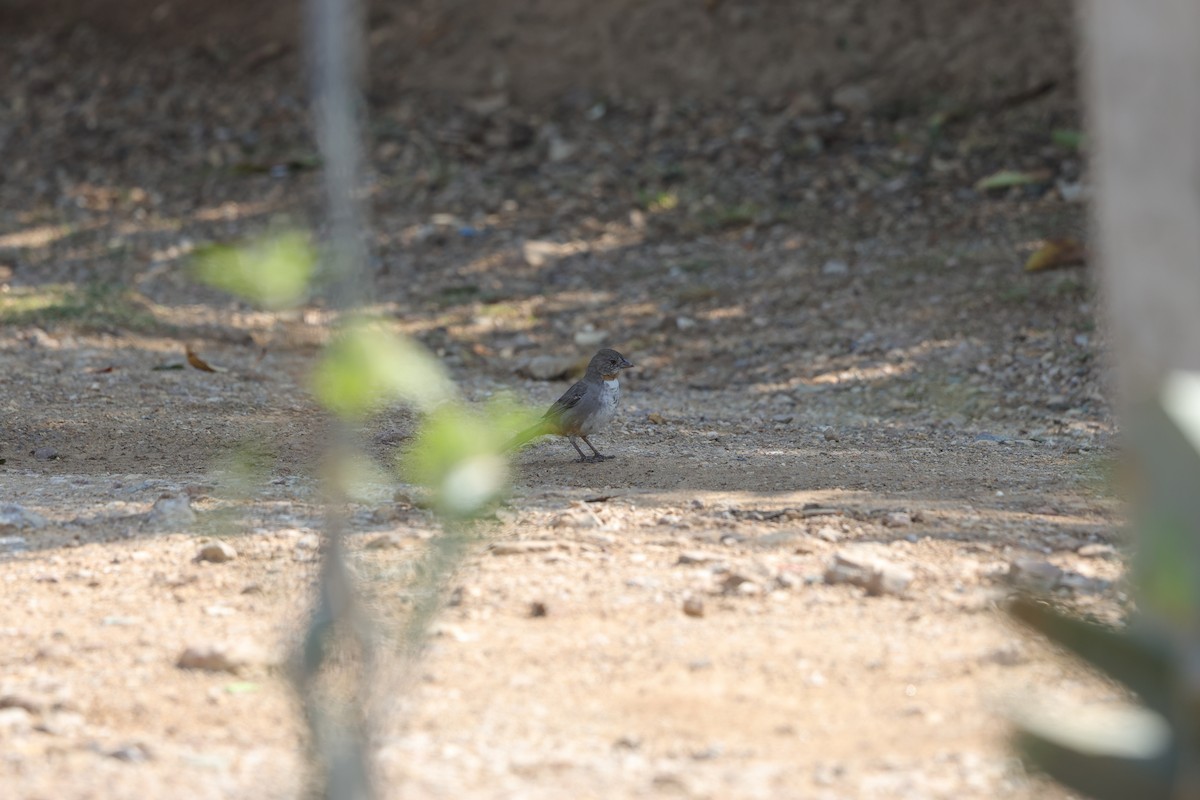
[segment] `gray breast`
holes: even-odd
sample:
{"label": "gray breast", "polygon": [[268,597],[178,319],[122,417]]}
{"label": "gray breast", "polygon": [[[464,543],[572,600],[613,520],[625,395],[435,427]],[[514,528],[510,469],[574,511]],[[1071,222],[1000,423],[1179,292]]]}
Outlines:
{"label": "gray breast", "polygon": [[616,379],[603,382],[599,400],[596,409],[580,427],[582,435],[589,435],[606,427],[614,418],[620,398],[620,390],[619,383]]}

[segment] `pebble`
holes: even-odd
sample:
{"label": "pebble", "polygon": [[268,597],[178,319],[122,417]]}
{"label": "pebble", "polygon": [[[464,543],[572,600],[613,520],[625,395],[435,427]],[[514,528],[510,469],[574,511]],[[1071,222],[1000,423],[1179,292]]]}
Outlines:
{"label": "pebble", "polygon": [[234,648],[221,644],[210,643],[189,646],[181,653],[176,662],[177,668],[194,669],[212,672],[221,672],[236,673],[256,659],[249,648]]}
{"label": "pebble", "polygon": [[815,535],[816,537],[828,542],[833,543],[839,542],[842,538],[842,534],[831,526],[824,526],[816,531]]}
{"label": "pebble", "polygon": [[697,565],[708,564],[719,560],[718,556],[714,554],[701,551],[685,551],[678,556],[677,565]]}
{"label": "pebble", "polygon": [[843,552],[835,554],[824,575],[824,581],[831,585],[846,583],[863,588],[869,596],[878,596],[886,594],[897,595],[903,594],[913,579],[912,573],[903,567],[878,559]]}
{"label": "pebble", "polygon": [[365,549],[373,550],[396,549],[402,547],[404,538],[394,533],[387,533],[374,537],[366,543]]}
{"label": "pebble", "polygon": [[319,535],[314,533],[300,535],[295,544],[296,549],[318,551],[321,547],[321,539]]}
{"label": "pebble", "polygon": [[534,618],[542,618],[548,616],[548,606],[542,601],[533,601],[530,605],[530,616]]}
{"label": "pebble", "polygon": [[199,551],[195,560],[216,563],[222,563],[234,560],[237,556],[237,550],[230,545],[219,540],[205,544]]}
{"label": "pebble", "polygon": [[913,521],[910,515],[906,512],[890,512],[883,517],[883,526],[891,528],[907,527],[912,525]]}
{"label": "pebble", "polygon": [[539,355],[532,358],[517,371],[520,373],[535,380],[552,381],[565,378],[575,366],[575,360],[571,358],[549,355]]}
{"label": "pebble", "polygon": [[826,441],[839,441],[841,437],[839,433],[832,427],[826,427],[823,431],[823,436]]}
{"label": "pebble", "polygon": [[1030,660],[1024,652],[1020,644],[1015,641],[986,652],[980,658],[981,663],[994,664],[1001,666],[1017,666]]}
{"label": "pebble", "polygon": [[833,259],[825,262],[821,269],[822,274],[828,276],[844,276],[849,274],[849,266],[845,261]]}
{"label": "pebble", "polygon": [[197,516],[190,505],[189,497],[185,494],[166,495],[156,500],[147,515],[146,522],[155,529],[173,529],[185,527],[195,522]]}
{"label": "pebble", "polygon": [[138,763],[150,760],[151,756],[150,753],[145,746],[139,743],[134,743],[130,744],[126,744],[116,748],[108,753],[109,757],[130,763]]}
{"label": "pebble", "polygon": [[0,536],[0,552],[15,552],[27,550],[28,548],[27,540],[23,537],[19,536]]}
{"label": "pebble", "polygon": [[16,706],[0,708],[0,735],[20,735],[29,733],[32,729],[32,716],[26,708]]}
{"label": "pebble", "polygon": [[0,532],[28,529],[40,529],[47,525],[46,519],[34,512],[29,511],[17,504],[1,504],[0,509]]}
{"label": "pebble", "polygon": [[498,542],[491,545],[490,550],[493,555],[515,555],[532,553],[547,552],[559,547],[560,543],[553,540],[531,540],[527,541],[518,541]]}
{"label": "pebble", "polygon": [[1091,543],[1080,546],[1076,552],[1082,557],[1091,558],[1104,558],[1117,556],[1116,550],[1112,545],[1104,543]]}
{"label": "pebble", "polygon": [[609,336],[607,332],[602,330],[586,329],[586,328],[576,332],[573,337],[576,344],[581,347],[590,348],[598,347],[606,341]]}
{"label": "pebble", "polygon": [[691,617],[699,618],[705,616],[705,607],[702,599],[693,596],[685,599],[682,606],[684,614]]}
{"label": "pebble", "polygon": [[54,447],[43,446],[35,449],[32,454],[37,460],[52,460],[60,458],[59,452]]}
{"label": "pebble", "polygon": [[1053,590],[1058,584],[1063,575],[1063,570],[1051,563],[1041,560],[1029,558],[1017,558],[1010,563],[1007,575],[1009,581],[1014,585],[1021,588],[1034,591],[1047,592]]}
{"label": "pebble", "polygon": [[873,101],[870,91],[864,86],[860,84],[849,84],[838,87],[832,94],[829,101],[834,107],[849,114],[862,115],[870,113],[873,107]]}

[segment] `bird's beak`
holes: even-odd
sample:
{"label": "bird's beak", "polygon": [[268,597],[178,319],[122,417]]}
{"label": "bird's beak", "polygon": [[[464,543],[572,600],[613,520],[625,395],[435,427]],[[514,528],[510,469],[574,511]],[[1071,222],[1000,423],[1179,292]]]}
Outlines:
{"label": "bird's beak", "polygon": [[635,365],[627,359],[622,356],[622,360],[619,366],[622,369],[631,368]]}

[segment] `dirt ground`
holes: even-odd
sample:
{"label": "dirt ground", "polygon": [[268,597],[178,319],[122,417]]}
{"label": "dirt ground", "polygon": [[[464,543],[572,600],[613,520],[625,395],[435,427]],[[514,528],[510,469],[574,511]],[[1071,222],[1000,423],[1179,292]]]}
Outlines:
{"label": "dirt ground", "polygon": [[[564,440],[544,440],[518,456],[511,501],[483,524],[415,674],[389,675],[373,750],[382,796],[418,798],[1059,798],[1069,794],[1024,771],[1007,748],[1005,709],[1044,697],[1117,704],[1124,695],[1009,624],[998,609],[1015,582],[1042,586],[1064,604],[1110,622],[1126,614],[1111,417],[1090,270],[1021,271],[1040,239],[1082,236],[1087,170],[1068,133],[1080,125],[1067,65],[1053,83],[1020,81],[987,100],[955,100],[937,125],[925,114],[878,114],[860,95],[794,94],[635,102],[603,94],[542,108],[503,94],[448,94],[397,86],[375,99],[371,127],[372,309],[429,346],[475,402],[507,390],[539,406],[554,400],[570,380],[529,378],[532,358],[555,355],[576,368],[599,346],[615,346],[632,360],[616,425],[595,441],[614,461],[582,465]],[[281,670],[306,617],[320,553],[322,416],[308,394],[306,378],[333,319],[318,298],[298,312],[261,313],[191,280],[188,258],[197,246],[318,219],[318,180],[295,57],[270,50],[134,50],[97,27],[64,25],[52,35],[18,27],[4,34],[6,100],[0,111],[0,582],[0,786],[12,798],[285,798],[305,788],[304,724]],[[439,528],[414,487],[381,473],[364,485],[351,513],[350,547],[369,607],[385,620],[405,615],[414,571]],[[381,469],[389,466],[415,428],[411,412],[397,407],[361,426],[362,447]],[[995,192],[975,183],[1003,168],[1033,173],[1032,183]],[[226,371],[210,373],[185,366],[184,345]],[[877,573],[875,592],[853,584],[851,563]],[[237,551],[224,562],[196,558],[217,540]]]}

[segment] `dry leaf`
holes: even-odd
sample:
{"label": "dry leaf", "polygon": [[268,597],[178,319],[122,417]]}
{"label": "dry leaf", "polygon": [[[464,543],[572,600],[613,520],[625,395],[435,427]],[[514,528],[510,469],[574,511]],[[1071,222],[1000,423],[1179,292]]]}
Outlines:
{"label": "dry leaf", "polygon": [[1074,266],[1080,266],[1086,263],[1087,255],[1086,248],[1077,240],[1067,237],[1045,240],[1029,258],[1026,262],[1024,268],[1026,272],[1037,272],[1059,268]]}
{"label": "dry leaf", "polygon": [[213,366],[208,363],[197,355],[189,346],[185,346],[185,352],[187,361],[189,365],[198,370],[213,373],[226,371],[225,369]]}
{"label": "dry leaf", "polygon": [[1048,170],[1021,171],[1007,170],[1002,170],[977,181],[974,188],[979,191],[1010,188],[1016,186],[1046,183],[1051,179],[1052,173]]}

